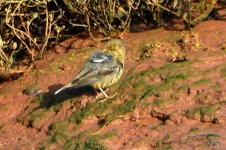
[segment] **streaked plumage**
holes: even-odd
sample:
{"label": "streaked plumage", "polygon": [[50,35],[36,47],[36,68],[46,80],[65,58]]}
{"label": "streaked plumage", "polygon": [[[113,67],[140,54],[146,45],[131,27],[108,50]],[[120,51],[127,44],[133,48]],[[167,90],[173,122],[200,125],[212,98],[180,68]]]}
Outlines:
{"label": "streaked plumage", "polygon": [[107,94],[105,93],[103,89],[108,87],[112,85],[118,81],[122,75],[122,74],[124,67],[124,62],[126,50],[124,44],[119,40],[115,39],[108,42],[105,47],[104,52],[98,51],[94,52],[87,60],[83,68],[79,74],[69,83],[60,89],[55,92],[55,94],[56,94],[63,90],[71,87],[76,88],[89,85],[94,87],[96,89],[100,89],[107,98],[109,98]]}

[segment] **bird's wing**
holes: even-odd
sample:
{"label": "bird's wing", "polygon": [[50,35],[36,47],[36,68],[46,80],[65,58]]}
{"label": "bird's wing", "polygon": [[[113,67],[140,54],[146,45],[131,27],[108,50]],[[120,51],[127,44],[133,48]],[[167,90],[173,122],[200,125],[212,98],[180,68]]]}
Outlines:
{"label": "bird's wing", "polygon": [[118,67],[116,61],[115,63],[114,58],[112,55],[101,52],[94,52],[87,61],[83,68],[83,69],[78,75],[71,83],[79,86],[80,87],[85,85],[89,85],[101,79],[103,75],[104,76],[113,73]]}

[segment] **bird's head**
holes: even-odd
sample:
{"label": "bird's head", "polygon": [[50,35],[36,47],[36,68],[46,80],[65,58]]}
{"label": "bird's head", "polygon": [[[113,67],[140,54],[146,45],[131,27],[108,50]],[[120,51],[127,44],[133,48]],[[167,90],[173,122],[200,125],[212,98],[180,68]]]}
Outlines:
{"label": "bird's head", "polygon": [[114,40],[110,40],[107,44],[106,43],[105,50],[112,53],[119,59],[124,62],[126,51],[125,45],[124,45],[122,41],[117,39],[112,39]]}

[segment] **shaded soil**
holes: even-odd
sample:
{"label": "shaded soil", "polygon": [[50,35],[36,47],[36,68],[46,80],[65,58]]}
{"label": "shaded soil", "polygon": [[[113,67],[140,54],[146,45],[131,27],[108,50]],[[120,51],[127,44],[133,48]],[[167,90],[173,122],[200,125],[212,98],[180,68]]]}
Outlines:
{"label": "shaded soil", "polygon": [[[0,84],[0,149],[119,149],[224,149],[226,145],[226,84],[226,22],[209,20],[199,24],[191,31],[158,29],[139,33],[127,33],[122,37],[127,49],[125,72],[121,80],[109,89],[109,93],[119,93],[115,98],[102,102],[94,101],[95,93],[93,89],[88,87],[77,89],[69,89],[57,95],[52,95],[56,90],[71,80],[79,71],[84,61],[95,48],[95,43],[90,40],[73,38],[68,40],[53,48],[54,52],[48,52],[46,59],[35,63],[36,69],[14,81]],[[101,43],[100,48],[106,44]]]}

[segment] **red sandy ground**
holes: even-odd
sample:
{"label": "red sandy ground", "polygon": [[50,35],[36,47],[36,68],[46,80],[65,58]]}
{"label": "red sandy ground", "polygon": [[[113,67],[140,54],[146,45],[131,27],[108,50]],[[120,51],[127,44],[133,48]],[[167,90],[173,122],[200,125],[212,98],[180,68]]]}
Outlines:
{"label": "red sandy ground", "polygon": [[[46,122],[42,123],[42,128],[38,130],[35,128],[28,128],[17,121],[17,117],[21,114],[34,96],[23,95],[22,90],[35,80],[39,83],[39,86],[43,92],[53,91],[61,86],[56,84],[64,84],[71,80],[78,70],[74,69],[72,65],[67,65],[60,68],[65,76],[56,76],[53,71],[48,72],[37,79],[29,73],[17,80],[11,82],[3,83],[0,86],[0,98],[0,149],[35,149],[38,143],[47,136],[48,125],[54,120],[64,118],[70,115],[72,111],[65,110],[53,118],[49,118]],[[220,140],[221,144],[215,147],[211,147],[208,149],[226,149],[226,109],[222,110],[221,112],[222,124],[203,123],[198,120],[189,119],[182,117],[181,123],[177,124],[171,122],[163,126],[159,129],[150,131],[148,125],[155,124],[160,121],[154,118],[150,115],[140,113],[140,110],[135,109],[132,114],[136,121],[126,118],[121,120],[115,121],[108,125],[107,130],[120,128],[120,137],[116,137],[105,141],[103,143],[112,149],[130,149],[133,147],[138,147],[141,149],[148,149],[146,145],[138,141],[142,138],[149,137],[159,137],[160,140],[166,133],[174,136],[170,142],[174,149],[194,149],[190,145],[189,140],[182,148],[177,142],[194,126],[201,126],[203,131],[207,130],[216,133],[221,136]],[[208,50],[209,51],[214,51],[219,50],[221,45],[226,43],[226,21],[218,21],[210,20],[201,23],[195,27],[195,31],[199,33],[199,39]],[[161,35],[170,34],[175,34],[175,31],[168,31],[164,29],[156,29],[156,30],[139,33],[128,33],[122,38],[127,48],[128,52],[126,63],[126,69],[125,74],[136,62],[134,61],[135,53],[133,49],[137,47],[141,42],[145,43],[150,41],[150,35],[152,35],[154,40]],[[209,56],[204,53],[194,52],[193,50],[191,57],[196,57],[203,61],[203,65],[195,66],[199,69],[210,68],[222,63],[226,64],[226,54]],[[57,46],[55,52],[47,52],[46,59],[39,61],[36,65],[37,70],[43,68],[48,68],[51,63],[59,60],[59,58],[66,57],[74,49],[70,49],[68,53],[64,53],[64,50]],[[167,62],[164,60],[159,60],[158,57],[148,59],[146,64],[140,64],[137,68],[136,66],[137,71],[144,70],[153,66],[161,66]],[[75,44],[71,46],[78,47],[78,48],[93,44],[90,40],[78,40],[75,38],[66,41],[62,43],[66,48],[73,40]],[[225,100],[226,98],[226,86],[222,84],[222,89],[220,89]],[[87,126],[94,126],[96,121],[89,121],[88,119]],[[169,112],[175,108],[174,104],[167,107]],[[226,79],[217,79],[220,84],[225,83]],[[177,104],[177,106],[184,106],[184,104]],[[136,124],[140,125],[136,128],[133,128]],[[182,97],[186,99],[186,95],[181,95]]]}

